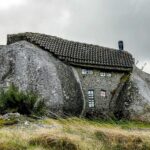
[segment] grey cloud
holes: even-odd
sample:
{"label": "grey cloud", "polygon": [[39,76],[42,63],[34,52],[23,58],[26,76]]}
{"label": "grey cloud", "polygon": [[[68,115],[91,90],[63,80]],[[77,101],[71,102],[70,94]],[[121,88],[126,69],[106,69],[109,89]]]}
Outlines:
{"label": "grey cloud", "polygon": [[[117,41],[121,39],[125,41],[125,48],[134,55],[134,57],[142,63],[146,62],[150,63],[150,55],[149,51],[150,45],[149,39],[150,39],[149,29],[150,25],[150,16],[149,12],[150,8],[150,0],[110,0],[57,0],[26,0],[27,3],[18,7],[17,6],[9,9],[10,10],[0,10],[0,41],[4,41],[4,37],[9,33],[26,32],[24,31],[40,32],[48,34],[60,36],[67,39],[86,42],[100,45],[110,47],[117,48]],[[150,64],[148,64],[146,70],[150,72]]]}

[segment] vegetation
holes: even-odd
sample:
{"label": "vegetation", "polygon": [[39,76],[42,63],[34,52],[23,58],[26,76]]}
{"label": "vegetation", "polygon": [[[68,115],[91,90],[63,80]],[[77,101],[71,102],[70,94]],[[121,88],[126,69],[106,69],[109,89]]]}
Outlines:
{"label": "vegetation", "polygon": [[22,124],[20,127],[16,126],[4,127],[0,129],[0,138],[1,136],[0,145],[0,150],[59,150],[116,150],[150,150],[150,124],[142,122],[117,121],[113,121],[91,120],[75,118],[61,119],[51,119],[47,118],[49,119],[37,120],[26,127]]}
{"label": "vegetation", "polygon": [[[56,119],[52,119],[48,118],[39,120],[20,115],[21,118],[14,119],[16,118],[3,119],[3,117],[0,117],[0,150],[150,150],[150,125],[149,123],[133,121],[119,120],[121,121],[113,120],[92,120],[76,118]],[[12,84],[6,91],[2,90],[0,94],[0,113],[17,112],[28,115],[36,113],[40,113],[44,111],[44,104],[41,100],[37,105],[38,96],[30,92],[25,93],[21,91]],[[36,104],[36,109],[34,108]]]}
{"label": "vegetation", "polygon": [[41,112],[40,109],[42,109],[44,105],[44,103],[40,102],[35,109],[35,107],[34,107],[37,102],[38,98],[37,94],[36,94],[32,92],[25,92],[21,91],[16,87],[12,84],[11,84],[7,90],[1,90],[0,95],[0,113],[3,114],[13,112],[17,112],[21,114],[24,114],[29,115],[36,112]]}
{"label": "vegetation", "polygon": [[56,136],[54,137],[50,135],[46,134],[42,134],[44,135],[41,135],[30,140],[30,144],[33,145],[40,145],[46,148],[56,149],[58,150],[62,149],[65,150],[63,149],[68,150],[78,150],[79,148],[75,143],[68,138],[64,137],[56,137]]}
{"label": "vegetation", "polygon": [[18,123],[18,120],[15,119],[11,120],[6,120],[0,119],[0,128],[6,126],[13,125]]}

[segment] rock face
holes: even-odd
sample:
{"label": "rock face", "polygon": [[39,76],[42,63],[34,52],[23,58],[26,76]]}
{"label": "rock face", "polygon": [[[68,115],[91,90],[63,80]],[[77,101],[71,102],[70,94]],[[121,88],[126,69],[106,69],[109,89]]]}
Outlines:
{"label": "rock face", "polygon": [[138,67],[134,67],[134,69],[130,79],[124,86],[123,90],[121,92],[117,102],[116,112],[117,117],[123,117],[128,118],[132,120],[135,120],[146,121],[150,122],[150,74],[145,73],[137,68]]}
{"label": "rock face", "polygon": [[[13,82],[20,90],[27,91],[32,91],[38,93],[41,99],[44,99],[45,103],[50,114],[65,115],[74,115],[78,116],[84,113],[88,108],[88,102],[87,91],[86,87],[94,87],[96,92],[98,93],[97,98],[99,98],[101,90],[104,86],[106,90],[107,88],[117,89],[118,83],[121,85],[116,96],[116,100],[112,99],[113,103],[113,108],[115,108],[113,112],[117,118],[128,118],[134,120],[150,121],[150,75],[143,72],[135,67],[131,75],[131,78],[126,82],[121,82],[121,78],[123,74],[116,73],[106,80],[96,80],[100,78],[99,71],[95,71],[94,75],[83,77],[81,73],[81,68],[78,69],[72,66],[66,64],[55,57],[50,53],[28,42],[24,41],[20,41],[10,45],[4,46],[0,46],[0,88],[7,88]],[[96,107],[100,107],[102,105],[109,110],[109,101],[106,101],[106,99],[100,99],[96,103]],[[117,92],[117,90],[114,91]],[[84,100],[87,99],[87,101]]]}
{"label": "rock face", "polygon": [[40,96],[44,100],[49,111],[60,115],[67,114],[76,115],[80,115],[83,105],[83,98],[80,88],[80,86],[76,80],[73,71],[71,67],[65,64],[54,57],[49,53],[25,41],[21,41],[1,48],[0,51],[0,87],[3,88],[8,87],[10,83],[14,83],[20,89],[25,91],[28,90],[32,91],[37,92]]}

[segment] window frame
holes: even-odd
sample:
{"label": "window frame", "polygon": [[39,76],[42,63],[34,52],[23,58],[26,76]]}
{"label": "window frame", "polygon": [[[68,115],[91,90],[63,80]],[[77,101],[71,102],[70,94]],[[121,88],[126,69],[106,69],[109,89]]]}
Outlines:
{"label": "window frame", "polygon": [[100,76],[103,77],[112,77],[112,73],[108,72],[100,72]]}
{"label": "window frame", "polygon": [[107,95],[105,94],[107,93],[106,90],[101,89],[100,94],[101,97],[106,98]]}
{"label": "window frame", "polygon": [[81,73],[82,71],[82,75],[88,75],[86,74],[91,75],[93,74],[93,70],[89,69],[82,69]]}
{"label": "window frame", "polygon": [[107,76],[106,75],[106,73],[104,72],[100,72],[100,76],[103,77]]}
{"label": "window frame", "polygon": [[93,89],[89,89],[88,92],[88,107],[91,108],[95,108],[95,103],[94,94],[94,90]]}
{"label": "window frame", "polygon": [[112,77],[112,74],[111,73],[107,73],[106,76],[108,77]]}

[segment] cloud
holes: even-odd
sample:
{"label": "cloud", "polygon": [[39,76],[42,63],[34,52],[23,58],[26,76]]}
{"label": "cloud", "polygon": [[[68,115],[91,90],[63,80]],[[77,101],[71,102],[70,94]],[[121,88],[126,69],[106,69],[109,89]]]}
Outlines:
{"label": "cloud", "polygon": [[14,7],[15,6],[19,6],[25,4],[25,0],[0,0],[0,10],[7,10]]}
{"label": "cloud", "polygon": [[0,27],[0,42],[5,43],[6,38],[6,34],[11,33],[24,32],[26,31],[39,32],[59,36],[72,40],[84,42],[91,43],[114,48],[118,48],[117,44],[118,40],[123,40],[125,44],[125,49],[132,53],[136,60],[138,60],[141,62],[147,62],[148,64],[145,68],[145,70],[150,72],[150,52],[149,54],[150,44],[149,40],[150,38],[150,16],[149,12],[150,8],[150,0],[123,0],[125,1],[117,0],[64,0],[5,0],[0,0],[3,5],[3,10],[0,4],[0,18],[1,22]]}

